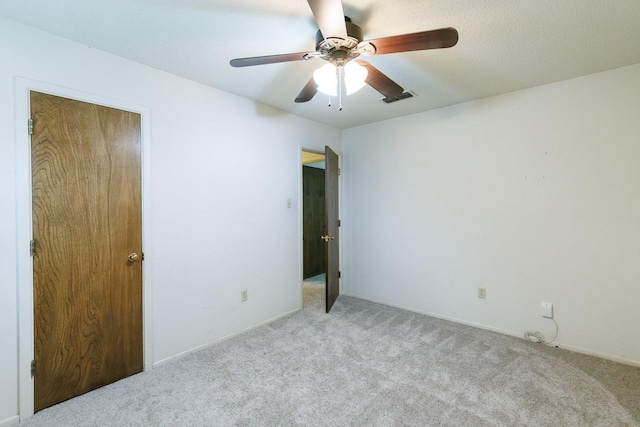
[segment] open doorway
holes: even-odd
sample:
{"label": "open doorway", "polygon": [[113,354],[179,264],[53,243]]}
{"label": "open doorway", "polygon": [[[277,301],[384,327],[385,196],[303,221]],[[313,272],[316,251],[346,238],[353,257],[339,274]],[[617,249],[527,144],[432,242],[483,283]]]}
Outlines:
{"label": "open doorway", "polygon": [[325,221],[325,153],[318,153],[302,150],[302,164],[303,190],[302,194],[303,210],[303,307],[311,310],[324,311],[325,304],[326,282],[325,274],[326,258],[325,244],[321,237],[324,233]]}

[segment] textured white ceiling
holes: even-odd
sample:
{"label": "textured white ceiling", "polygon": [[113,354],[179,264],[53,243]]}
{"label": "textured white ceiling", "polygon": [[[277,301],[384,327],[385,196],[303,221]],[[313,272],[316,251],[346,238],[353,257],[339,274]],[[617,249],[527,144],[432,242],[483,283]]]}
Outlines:
{"label": "textured white ceiling", "polygon": [[328,98],[320,93],[309,103],[297,104],[293,100],[323,60],[304,61],[239,68],[228,66],[232,58],[314,50],[316,26],[306,0],[30,0],[10,1],[0,1],[0,15],[120,56],[160,69],[339,128],[346,128],[611,69],[640,62],[640,0],[343,0],[345,14],[364,30],[365,40],[451,26],[458,30],[461,39],[455,48],[392,54],[367,58],[372,64],[403,87],[416,93],[417,97],[391,104],[383,103],[378,92],[368,86],[345,99],[343,111],[327,106]]}

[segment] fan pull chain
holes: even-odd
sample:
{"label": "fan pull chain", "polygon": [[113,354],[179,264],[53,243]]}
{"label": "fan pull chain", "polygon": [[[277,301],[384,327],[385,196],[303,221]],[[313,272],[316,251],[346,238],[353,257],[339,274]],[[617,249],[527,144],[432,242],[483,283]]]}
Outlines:
{"label": "fan pull chain", "polygon": [[344,67],[342,66],[338,66],[337,69],[338,76],[337,83],[337,91],[339,107],[339,111],[342,111],[343,108],[342,103],[342,94],[344,75]]}

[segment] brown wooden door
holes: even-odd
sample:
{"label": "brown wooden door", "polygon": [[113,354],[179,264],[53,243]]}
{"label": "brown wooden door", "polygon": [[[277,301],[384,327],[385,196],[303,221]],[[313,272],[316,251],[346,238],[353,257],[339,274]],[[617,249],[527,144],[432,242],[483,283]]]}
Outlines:
{"label": "brown wooden door", "polygon": [[325,269],[326,273],[326,312],[328,313],[339,295],[339,278],[340,274],[339,269],[339,215],[338,207],[339,203],[338,184],[339,177],[338,156],[329,147],[325,147],[325,235],[326,265]]}
{"label": "brown wooden door", "polygon": [[[32,142],[33,228],[35,251],[33,259],[34,299],[34,350],[35,356],[34,407],[36,411],[141,371],[143,367],[142,340],[142,294],[141,173],[140,114],[133,113],[31,91]],[[132,263],[127,257],[134,253],[140,257]]]}
{"label": "brown wooden door", "polygon": [[323,241],[319,238],[323,235],[325,224],[325,170],[307,166],[303,166],[303,278],[306,279],[321,274],[325,272],[325,249]]}

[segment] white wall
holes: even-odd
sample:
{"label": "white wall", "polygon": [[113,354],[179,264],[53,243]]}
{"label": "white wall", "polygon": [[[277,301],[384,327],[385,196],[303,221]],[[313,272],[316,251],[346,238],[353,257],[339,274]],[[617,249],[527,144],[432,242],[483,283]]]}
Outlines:
{"label": "white wall", "polygon": [[[17,202],[16,184],[29,176],[28,166],[16,160],[17,133],[25,130],[14,125],[28,118],[17,117],[14,100],[17,77],[57,86],[61,88],[143,106],[150,111],[151,191],[146,195],[150,221],[145,226],[145,234],[152,245],[145,244],[146,265],[151,273],[147,280],[152,292],[152,362],[157,363],[300,307],[300,214],[299,191],[301,147],[321,150],[327,144],[340,153],[340,132],[334,129],[62,39],[0,18],[0,271],[0,424],[13,422],[18,412],[18,296],[16,227],[20,220],[16,218]],[[240,303],[240,290],[248,289],[249,301]],[[287,208],[287,199],[292,199],[292,208]]]}
{"label": "white wall", "polygon": [[[640,64],[541,87],[351,129],[343,132],[344,201],[345,205],[343,285],[346,293],[521,336],[528,329],[541,330],[548,338],[554,334],[553,322],[540,316],[540,301],[553,302],[559,329],[558,341],[562,346],[640,365]],[[477,287],[487,287],[487,300],[477,299]]]}
{"label": "white wall", "polygon": [[[539,315],[539,301],[553,301],[560,330],[560,344],[639,365],[640,239],[640,66],[636,66],[344,131],[343,139],[343,285],[348,293],[519,335],[531,328],[553,333],[552,323]],[[16,130],[15,77],[20,77],[147,107],[151,112],[151,160],[150,223],[145,224],[153,246],[145,246],[153,299],[153,362],[159,362],[299,307],[299,147],[320,149],[327,143],[340,153],[339,131],[7,21],[0,19],[0,356],[0,423],[13,421],[18,412],[17,253],[16,183],[30,173],[21,163],[16,168]],[[487,300],[476,298],[476,287],[488,288]],[[240,289],[249,289],[249,302],[239,303]]]}

